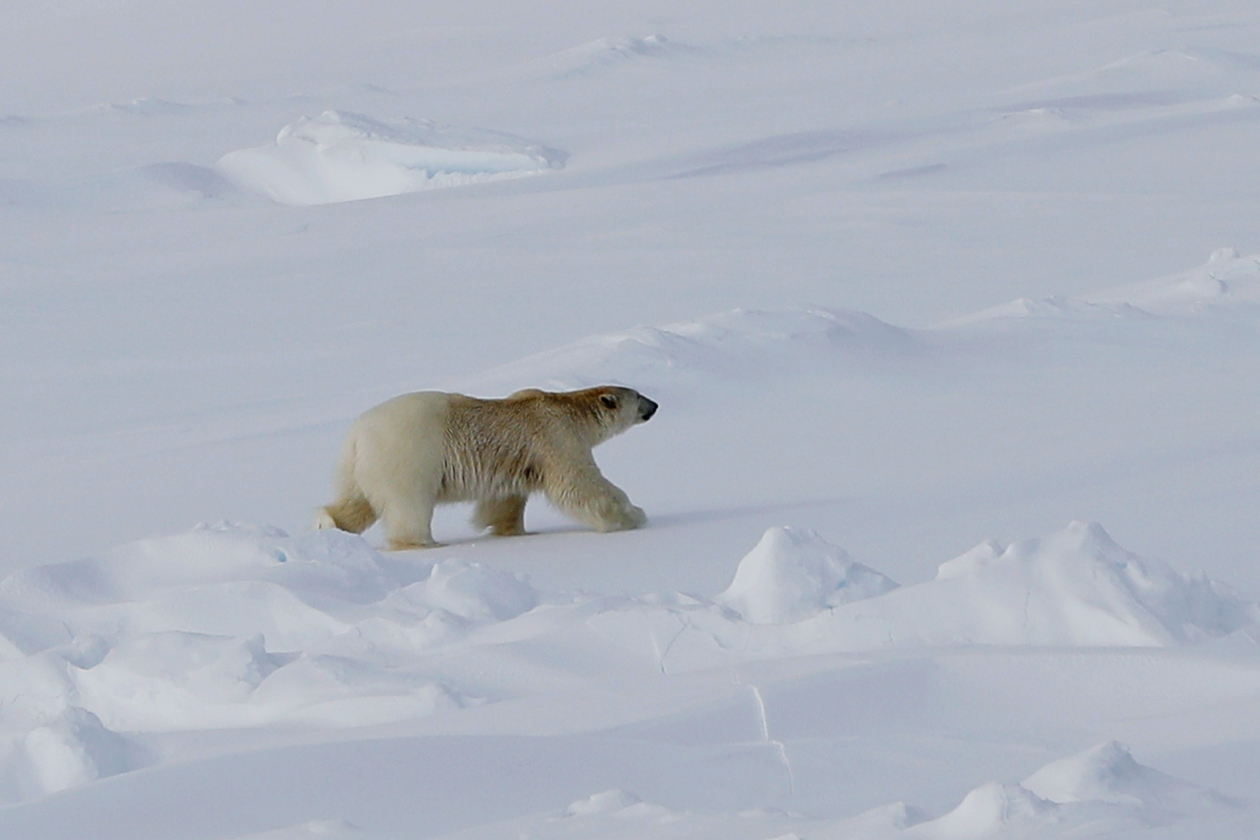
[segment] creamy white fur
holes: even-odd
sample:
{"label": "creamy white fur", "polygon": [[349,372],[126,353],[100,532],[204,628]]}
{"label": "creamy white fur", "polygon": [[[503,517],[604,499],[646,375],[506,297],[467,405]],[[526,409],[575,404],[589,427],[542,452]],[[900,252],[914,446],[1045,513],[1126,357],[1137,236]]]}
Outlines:
{"label": "creamy white fur", "polygon": [[505,399],[488,400],[440,392],[421,392],[399,396],[371,409],[355,421],[347,437],[337,471],[337,499],[320,510],[315,526],[362,532],[380,517],[386,526],[391,549],[434,546],[430,523],[437,503],[477,501],[474,523],[499,535],[524,534],[523,513],[528,496],[541,490],[559,509],[601,531],[635,528],[647,522],[643,511],[631,503],[626,494],[601,475],[590,449],[651,416],[657,405],[631,389],[606,386],[569,392],[521,391]]}

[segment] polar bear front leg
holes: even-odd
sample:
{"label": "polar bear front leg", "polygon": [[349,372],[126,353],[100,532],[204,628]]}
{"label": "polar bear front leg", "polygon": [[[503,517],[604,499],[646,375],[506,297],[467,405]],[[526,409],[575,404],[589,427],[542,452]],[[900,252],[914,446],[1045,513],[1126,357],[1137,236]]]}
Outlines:
{"label": "polar bear front leg", "polygon": [[574,474],[562,476],[546,489],[547,498],[560,510],[602,532],[639,528],[648,521],[644,511],[631,503],[626,493],[603,477],[592,462],[589,467]]}
{"label": "polar bear front leg", "polygon": [[527,497],[522,495],[480,500],[476,507],[472,522],[480,529],[490,528],[492,534],[499,536],[511,536],[522,535],[526,533],[523,520]]}

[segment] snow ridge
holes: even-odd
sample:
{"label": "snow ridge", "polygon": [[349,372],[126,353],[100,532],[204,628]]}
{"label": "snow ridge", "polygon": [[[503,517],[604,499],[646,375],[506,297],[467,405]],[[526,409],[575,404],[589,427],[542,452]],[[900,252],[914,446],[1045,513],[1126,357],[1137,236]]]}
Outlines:
{"label": "snow ridge", "polygon": [[675,389],[707,381],[740,379],[755,373],[794,368],[806,360],[815,365],[831,359],[866,358],[899,358],[924,351],[923,345],[912,331],[896,327],[862,312],[815,307],[762,310],[736,309],[659,327],[642,326],[623,331],[593,336],[498,367],[463,382],[463,386],[484,393],[506,392],[531,384],[557,389],[584,387],[605,382],[635,383],[636,388]]}
{"label": "snow ridge", "polygon": [[1260,253],[1241,257],[1233,247],[1215,250],[1204,264],[1191,270],[1073,298],[1056,297],[1039,300],[1022,298],[948,322],[942,326],[967,326],[1008,319],[1031,318],[1065,318],[1077,320],[1162,316],[1195,315],[1235,306],[1260,304]]}
{"label": "snow ridge", "polygon": [[497,131],[447,129],[426,121],[383,122],[361,114],[328,110],[313,118],[304,117],[282,128],[273,144],[228,153],[217,162],[218,170],[243,189],[263,194],[285,205],[317,205],[396,195],[411,192],[540,174],[564,166],[564,154]]}

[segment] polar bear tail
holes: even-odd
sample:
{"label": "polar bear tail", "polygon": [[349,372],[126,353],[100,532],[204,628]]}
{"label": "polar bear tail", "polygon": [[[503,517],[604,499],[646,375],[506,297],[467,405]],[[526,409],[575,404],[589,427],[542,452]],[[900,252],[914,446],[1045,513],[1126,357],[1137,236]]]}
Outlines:
{"label": "polar bear tail", "polygon": [[314,525],[316,529],[334,528],[353,533],[361,533],[377,521],[379,514],[372,506],[354,478],[356,454],[356,447],[353,434],[348,440],[338,467],[338,497],[334,502],[321,508],[317,511]]}
{"label": "polar bear tail", "polygon": [[361,533],[377,521],[378,517],[376,512],[362,495],[354,495],[347,497],[343,497],[317,511],[314,525],[316,529],[334,528],[353,533]]}

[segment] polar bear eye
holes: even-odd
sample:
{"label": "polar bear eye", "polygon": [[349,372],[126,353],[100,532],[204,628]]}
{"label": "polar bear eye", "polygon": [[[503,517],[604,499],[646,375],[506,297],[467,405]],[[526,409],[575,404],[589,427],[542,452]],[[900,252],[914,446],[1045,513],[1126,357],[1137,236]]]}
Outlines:
{"label": "polar bear eye", "polygon": [[615,396],[606,394],[600,396],[600,400],[603,405],[610,409],[615,409],[617,406],[617,401]]}

